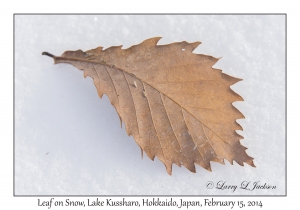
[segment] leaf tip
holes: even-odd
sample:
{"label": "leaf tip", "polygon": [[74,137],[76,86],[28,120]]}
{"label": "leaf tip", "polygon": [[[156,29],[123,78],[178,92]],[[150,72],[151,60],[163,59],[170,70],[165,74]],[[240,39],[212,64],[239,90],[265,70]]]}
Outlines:
{"label": "leaf tip", "polygon": [[188,44],[184,49],[188,50],[188,51],[192,52],[201,44],[203,43],[199,41],[191,43],[186,43]]}
{"label": "leaf tip", "polygon": [[238,122],[234,121],[235,126],[235,130],[239,130],[243,131],[243,128],[242,127]]}
{"label": "leaf tip", "polygon": [[143,150],[140,146],[141,154],[141,159],[143,159]]}
{"label": "leaf tip", "polygon": [[[193,173],[196,173],[196,170],[194,162],[189,162],[191,163],[186,164],[188,165],[184,164],[184,165],[187,169]],[[181,168],[181,165],[180,166]]]}
{"label": "leaf tip", "polygon": [[153,162],[155,158],[155,155],[150,155],[152,156],[148,155],[149,159],[150,158]]}
{"label": "leaf tip", "polygon": [[169,175],[172,176],[172,162],[171,164],[167,164],[165,163],[166,170]]}
{"label": "leaf tip", "polygon": [[120,126],[122,129],[122,119],[120,115],[119,114]]}
{"label": "leaf tip", "polygon": [[93,50],[98,51],[102,51],[103,47],[101,46],[98,47]]}
{"label": "leaf tip", "polygon": [[211,66],[213,66],[218,62],[220,58],[218,58],[211,56],[207,56],[207,57],[209,61],[210,63],[211,61]]}
{"label": "leaf tip", "polygon": [[212,160],[212,161],[217,162],[224,165],[225,163],[224,164],[224,159],[218,157],[214,157]]}
{"label": "leaf tip", "polygon": [[205,168],[210,172],[212,172],[211,166],[209,166],[207,167]]}
{"label": "leaf tip", "polygon": [[250,158],[250,159],[246,161],[245,162],[249,165],[255,168],[256,168],[256,167],[253,161],[255,159],[251,157]]}
{"label": "leaf tip", "polygon": [[148,39],[144,40],[141,44],[145,45],[146,46],[155,46],[162,37],[155,37]]}
{"label": "leaf tip", "polygon": [[243,97],[238,94],[230,88],[229,87],[229,92],[233,95],[234,99],[234,101],[232,102],[239,101],[244,101]]}
{"label": "leaf tip", "polygon": [[223,79],[227,81],[230,85],[230,86],[234,84],[243,80],[244,79],[234,77],[229,75],[222,72],[222,75],[221,75]]}
{"label": "leaf tip", "polygon": [[172,169],[167,169],[167,173],[171,176],[172,176]]}
{"label": "leaf tip", "polygon": [[[105,51],[119,50],[122,50],[120,49],[124,46],[122,45],[118,45],[120,46],[112,46],[105,49]],[[101,50],[102,50],[102,49],[101,48]]]}

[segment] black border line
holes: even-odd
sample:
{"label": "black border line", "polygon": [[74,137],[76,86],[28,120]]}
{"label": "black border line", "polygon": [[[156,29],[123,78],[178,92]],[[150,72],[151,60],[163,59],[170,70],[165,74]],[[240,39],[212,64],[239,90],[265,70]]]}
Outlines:
{"label": "black border line", "polygon": [[[219,197],[287,197],[287,13],[14,13],[13,16],[13,196],[16,197],[148,197],[152,198],[157,197]],[[16,195],[15,192],[15,16],[19,15],[284,15],[285,17],[285,195]]]}

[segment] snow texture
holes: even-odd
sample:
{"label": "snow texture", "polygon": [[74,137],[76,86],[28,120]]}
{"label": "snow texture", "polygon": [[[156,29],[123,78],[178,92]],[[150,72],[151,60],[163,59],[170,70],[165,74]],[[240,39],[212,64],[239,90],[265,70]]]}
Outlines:
{"label": "snow texture", "polygon": [[[97,15],[15,15],[15,195],[22,195],[239,195],[285,195],[285,189],[285,36],[285,15]],[[236,163],[232,165],[226,160],[224,165],[212,161],[212,173],[196,165],[197,173],[191,173],[184,167],[173,166],[173,176],[168,175],[162,162],[157,159],[151,161],[145,154],[142,160],[140,149],[132,137],[127,136],[124,125],[121,129],[118,115],[106,96],[100,99],[91,78],[83,78],[83,72],[70,65],[65,64],[53,65],[53,59],[40,54],[44,51],[60,56],[64,51],[81,49],[85,51],[100,46],[106,47],[121,45],[125,48],[138,44],[144,40],[156,36],[164,37],[157,44],[166,44],[180,41],[203,42],[194,52],[222,58],[213,66],[232,76],[244,79],[231,87],[246,100],[233,103],[247,118],[238,121],[245,130],[238,132],[244,136],[242,144],[248,148],[247,153],[254,158],[255,169],[246,164],[243,168]],[[256,189],[252,191],[240,189],[242,181],[251,181],[249,186],[258,181],[260,185],[275,185],[277,189]],[[224,186],[238,186],[234,192],[230,189],[215,189],[219,181],[226,182]],[[215,184],[211,190],[206,187],[209,181]]]}

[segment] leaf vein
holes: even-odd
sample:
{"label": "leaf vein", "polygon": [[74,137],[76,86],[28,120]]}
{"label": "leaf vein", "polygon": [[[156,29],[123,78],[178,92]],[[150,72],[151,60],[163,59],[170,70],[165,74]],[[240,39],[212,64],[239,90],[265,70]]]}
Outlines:
{"label": "leaf vein", "polygon": [[101,91],[100,81],[100,77],[97,70],[96,69],[94,65],[94,64],[91,65],[93,66],[95,73],[96,71],[97,76],[98,76],[99,90]]}
{"label": "leaf vein", "polygon": [[[190,135],[193,142],[197,149],[197,150],[200,155],[202,159],[204,164],[205,164],[204,159],[200,151],[199,150],[198,146],[195,141],[192,135]],[[181,112],[186,126],[189,133],[189,130],[188,125],[183,112],[183,108],[181,106]]]}
{"label": "leaf vein", "polygon": [[214,148],[211,144],[209,139],[205,132],[203,124],[201,122],[202,129],[205,136],[208,141],[209,144],[213,150],[217,157],[218,157],[218,154],[217,154],[215,149]]}
{"label": "leaf vein", "polygon": [[[162,101],[163,106],[165,110],[167,117],[172,129],[176,139],[180,147],[180,151],[183,147],[181,145],[175,132],[170,119],[168,114],[167,110],[163,101],[163,99],[161,95],[161,92],[158,93],[160,93],[160,97]],[[189,162],[184,152],[182,152],[182,153],[185,158],[187,162],[188,164]]]}
{"label": "leaf vein", "polygon": [[135,117],[137,125],[138,133],[140,139],[140,137],[139,128],[137,116],[137,112],[136,107],[132,93],[130,89],[130,86],[126,77],[124,71],[122,71],[123,74],[127,85],[132,99],[134,107],[136,117]]}
{"label": "leaf vein", "polygon": [[109,76],[114,88],[114,90],[116,94],[118,103],[118,107],[121,109],[120,105],[119,100],[118,94],[113,80],[107,68],[107,66],[104,66]]}
{"label": "leaf vein", "polygon": [[[147,102],[150,113],[151,119],[152,119],[152,123],[154,127],[156,133],[157,139],[158,137],[159,142],[162,152],[164,159],[165,161],[166,159],[165,155],[163,149],[163,148],[160,141],[161,141],[158,134],[153,118],[152,113],[149,102],[147,96],[146,98]],[[145,89],[144,84],[145,83],[141,80],[143,88],[144,91]],[[150,87],[152,87],[151,85]]]}

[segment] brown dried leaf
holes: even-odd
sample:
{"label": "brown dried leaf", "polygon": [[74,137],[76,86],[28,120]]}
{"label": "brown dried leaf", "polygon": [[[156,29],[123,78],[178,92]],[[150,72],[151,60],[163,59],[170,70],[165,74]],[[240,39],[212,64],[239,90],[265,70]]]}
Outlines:
{"label": "brown dried leaf", "polygon": [[191,171],[196,172],[194,162],[211,172],[210,160],[224,164],[224,157],[232,164],[234,160],[241,165],[245,162],[254,167],[253,158],[245,153],[246,148],[239,143],[242,138],[235,130],[242,130],[242,127],[235,121],[245,117],[231,104],[235,101],[243,101],[242,97],[231,90],[230,86],[241,80],[227,75],[211,67],[219,60],[211,56],[191,53],[201,42],[188,43],[184,41],[165,45],[156,45],[161,38],[155,37],[127,49],[121,49],[122,46],[111,47],[104,50],[100,47],[85,52],[81,50],[73,51],[66,51],[62,56],[57,57],[47,53],[42,53],[54,58],[55,63],[68,63],[85,72],[83,77],[90,76],[93,80],[100,98],[106,93],[111,103],[116,108],[121,121],[125,122],[127,134],[133,136],[136,142],[152,161],[156,155],[165,165],[167,171],[171,176],[173,163],[179,166],[183,165]]}

